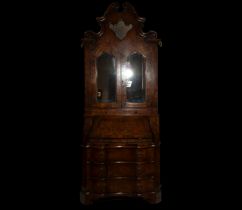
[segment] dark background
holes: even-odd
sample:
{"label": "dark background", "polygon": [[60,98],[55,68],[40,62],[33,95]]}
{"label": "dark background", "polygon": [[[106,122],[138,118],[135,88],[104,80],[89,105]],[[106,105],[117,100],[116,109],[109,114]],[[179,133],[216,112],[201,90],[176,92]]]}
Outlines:
{"label": "dark background", "polygon": [[[85,207],[79,204],[79,191],[81,170],[79,144],[80,146],[83,106],[83,51],[80,47],[80,40],[86,30],[100,31],[95,17],[102,16],[108,5],[114,1],[102,0],[85,1],[45,4],[26,5],[26,9],[21,11],[23,19],[15,19],[18,24],[14,31],[20,35],[14,38],[22,41],[19,54],[26,70],[26,74],[21,91],[21,101],[26,100],[26,104],[21,112],[21,118],[28,122],[23,124],[22,120],[17,121],[24,127],[24,138],[28,139],[26,157],[21,161],[20,172],[26,164],[27,175],[23,175],[25,182],[20,178],[21,182],[28,192],[22,200],[32,207],[46,207],[56,209],[60,207],[71,210]],[[217,165],[210,157],[215,148],[215,143],[211,143],[216,137],[215,131],[218,110],[215,102],[219,94],[219,89],[215,81],[222,72],[217,74],[215,54],[218,40],[215,32],[220,22],[212,18],[215,8],[210,4],[187,4],[183,2],[150,0],[146,1],[133,1],[129,1],[136,9],[139,15],[146,18],[144,32],[155,30],[164,45],[159,50],[159,104],[161,143],[161,165],[162,203],[152,206],[135,200],[121,201],[105,201],[95,204],[92,208],[99,209],[103,207],[110,208],[140,208],[169,209],[206,207],[209,202],[216,200],[217,180],[213,174]]]}

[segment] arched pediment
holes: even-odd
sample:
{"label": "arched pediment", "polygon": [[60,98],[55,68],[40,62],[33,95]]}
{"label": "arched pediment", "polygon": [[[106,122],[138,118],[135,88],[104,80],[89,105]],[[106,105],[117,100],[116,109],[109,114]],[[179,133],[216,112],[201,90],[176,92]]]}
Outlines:
{"label": "arched pediment", "polygon": [[139,17],[135,9],[130,3],[126,2],[121,5],[117,2],[116,2],[109,5],[109,6],[102,17],[97,17],[96,19],[101,28],[102,29],[98,32],[89,31],[85,32],[84,37],[82,40],[82,45],[89,46],[94,49],[97,41],[99,39],[107,33],[111,31],[114,36],[120,41],[125,39],[129,33],[135,33],[135,35],[140,36],[146,42],[155,42],[161,46],[161,41],[157,38],[157,34],[155,31],[143,32],[143,25],[145,21],[145,18]]}

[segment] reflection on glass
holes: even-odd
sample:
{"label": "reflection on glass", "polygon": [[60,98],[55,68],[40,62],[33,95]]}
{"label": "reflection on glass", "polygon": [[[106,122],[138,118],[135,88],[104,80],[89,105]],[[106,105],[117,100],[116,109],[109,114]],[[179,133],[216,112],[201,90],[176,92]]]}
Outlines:
{"label": "reflection on glass", "polygon": [[123,70],[123,78],[125,82],[127,99],[128,102],[132,102],[137,103],[144,102],[145,98],[145,76],[144,65],[143,56],[140,54],[135,53],[129,56],[127,60],[127,64],[125,66]]}
{"label": "reflection on glass", "polygon": [[115,63],[115,59],[113,56],[106,53],[104,53],[99,57],[97,59],[97,101],[100,102],[114,102],[116,99],[116,74]]}

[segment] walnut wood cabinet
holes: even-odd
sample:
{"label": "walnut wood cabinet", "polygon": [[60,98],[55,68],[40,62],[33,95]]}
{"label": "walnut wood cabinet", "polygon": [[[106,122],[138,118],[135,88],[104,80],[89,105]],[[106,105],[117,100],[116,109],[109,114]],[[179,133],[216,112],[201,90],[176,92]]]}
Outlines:
{"label": "walnut wood cabinet", "polygon": [[90,204],[99,198],[119,196],[120,197],[140,197],[151,203],[157,203],[161,201],[160,172],[160,149],[159,128],[158,103],[158,45],[161,43],[157,36],[156,32],[152,31],[145,33],[142,30],[145,19],[138,16],[133,6],[126,2],[121,5],[117,3],[110,4],[103,17],[96,18],[102,29],[97,33],[90,31],[85,32],[82,44],[84,49],[85,75],[85,104],[83,134],[81,145],[82,174],[80,200],[84,204]]}

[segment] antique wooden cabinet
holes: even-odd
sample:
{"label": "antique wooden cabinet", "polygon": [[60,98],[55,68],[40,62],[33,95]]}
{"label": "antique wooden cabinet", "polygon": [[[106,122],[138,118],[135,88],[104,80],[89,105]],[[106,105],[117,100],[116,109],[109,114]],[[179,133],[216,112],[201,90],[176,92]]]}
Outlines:
{"label": "antique wooden cabinet", "polygon": [[133,6],[128,3],[121,4],[113,3],[107,9],[103,17],[96,18],[101,27],[100,32],[96,33],[89,31],[86,32],[82,41],[82,46],[84,47],[85,77],[85,104],[83,134],[81,145],[82,163],[82,175],[80,199],[83,204],[90,204],[100,198],[117,196],[118,197],[140,197],[151,203],[157,203],[161,201],[160,172],[160,150],[158,104],[158,45],[161,43],[157,36],[156,32],[152,31],[145,33],[142,30],[145,19],[138,16]]}

